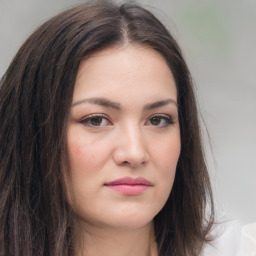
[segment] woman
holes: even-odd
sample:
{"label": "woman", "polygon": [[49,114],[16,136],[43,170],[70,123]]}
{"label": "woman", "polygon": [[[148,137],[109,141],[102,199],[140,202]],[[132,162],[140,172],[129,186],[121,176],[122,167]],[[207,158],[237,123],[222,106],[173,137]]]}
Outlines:
{"label": "woman", "polygon": [[166,28],[149,12],[136,4],[123,4],[119,6],[111,2],[98,2],[94,1],[61,13],[44,24],[28,38],[17,54],[1,81],[0,98],[0,117],[1,123],[0,142],[1,146],[0,163],[0,243],[0,255],[135,255],[178,255],[191,256],[200,255],[205,242],[209,241],[208,235],[213,222],[213,204],[211,188],[202,150],[196,103],[189,72],[178,45]]}

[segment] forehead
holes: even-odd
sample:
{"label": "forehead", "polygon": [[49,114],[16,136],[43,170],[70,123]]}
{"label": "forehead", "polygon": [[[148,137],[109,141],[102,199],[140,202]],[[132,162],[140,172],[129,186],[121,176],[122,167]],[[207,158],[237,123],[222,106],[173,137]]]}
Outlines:
{"label": "forehead", "polygon": [[157,97],[162,98],[166,95],[176,99],[177,95],[175,82],[171,71],[165,60],[160,53],[148,47],[140,45],[124,45],[102,50],[95,53],[85,60],[81,62],[77,75],[74,89],[73,102],[79,100],[82,96],[93,97],[98,97],[98,96],[123,99],[124,97],[132,99],[138,97],[149,98],[149,100],[153,100]]}

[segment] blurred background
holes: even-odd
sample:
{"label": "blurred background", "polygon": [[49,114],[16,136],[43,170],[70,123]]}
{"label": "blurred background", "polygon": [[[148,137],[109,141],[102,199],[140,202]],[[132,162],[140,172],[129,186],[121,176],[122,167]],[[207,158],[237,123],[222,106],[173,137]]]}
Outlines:
{"label": "blurred background", "polygon": [[[192,1],[186,0],[161,0],[157,1],[149,0],[137,0],[157,15],[169,28],[180,44],[190,69],[193,76],[202,117],[202,127],[206,149],[206,155],[212,181],[218,213],[225,215],[227,219],[236,220],[243,224],[251,223],[256,221],[256,0],[196,0]],[[61,11],[85,1],[74,0],[0,0],[0,76],[1,78],[18,49],[24,41],[40,24]]]}

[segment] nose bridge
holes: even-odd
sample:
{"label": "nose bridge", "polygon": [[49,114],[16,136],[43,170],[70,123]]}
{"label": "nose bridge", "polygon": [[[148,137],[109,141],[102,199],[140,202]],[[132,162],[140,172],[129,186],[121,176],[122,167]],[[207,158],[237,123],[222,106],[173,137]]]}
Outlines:
{"label": "nose bridge", "polygon": [[119,164],[123,163],[128,164],[132,166],[136,166],[144,163],[147,162],[148,158],[147,148],[146,143],[143,132],[139,124],[137,124],[134,122],[130,122],[130,123],[125,125],[119,129],[119,133],[116,152],[116,159]]}

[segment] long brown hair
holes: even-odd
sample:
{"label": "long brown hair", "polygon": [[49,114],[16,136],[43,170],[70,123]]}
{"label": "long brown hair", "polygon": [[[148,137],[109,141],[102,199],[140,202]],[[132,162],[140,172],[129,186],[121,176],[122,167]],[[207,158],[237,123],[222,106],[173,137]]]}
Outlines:
{"label": "long brown hair", "polygon": [[[66,199],[64,179],[66,152],[66,127],[71,105],[75,79],[80,62],[97,50],[125,43],[146,45],[159,52],[166,60],[174,76],[178,93],[178,104],[181,135],[181,152],[177,167],[175,181],[169,199],[163,208],[154,219],[155,234],[160,256],[195,256],[199,254],[204,243],[208,241],[208,234],[213,221],[213,201],[210,183],[203,152],[196,104],[190,74],[179,47],[172,36],[153,14],[138,5],[130,3],[118,5],[110,1],[94,1],[73,8],[56,16],[44,24],[28,38],[18,52],[1,81],[0,96],[0,256],[72,255],[73,220],[71,211]],[[210,209],[206,217],[206,206]]]}

